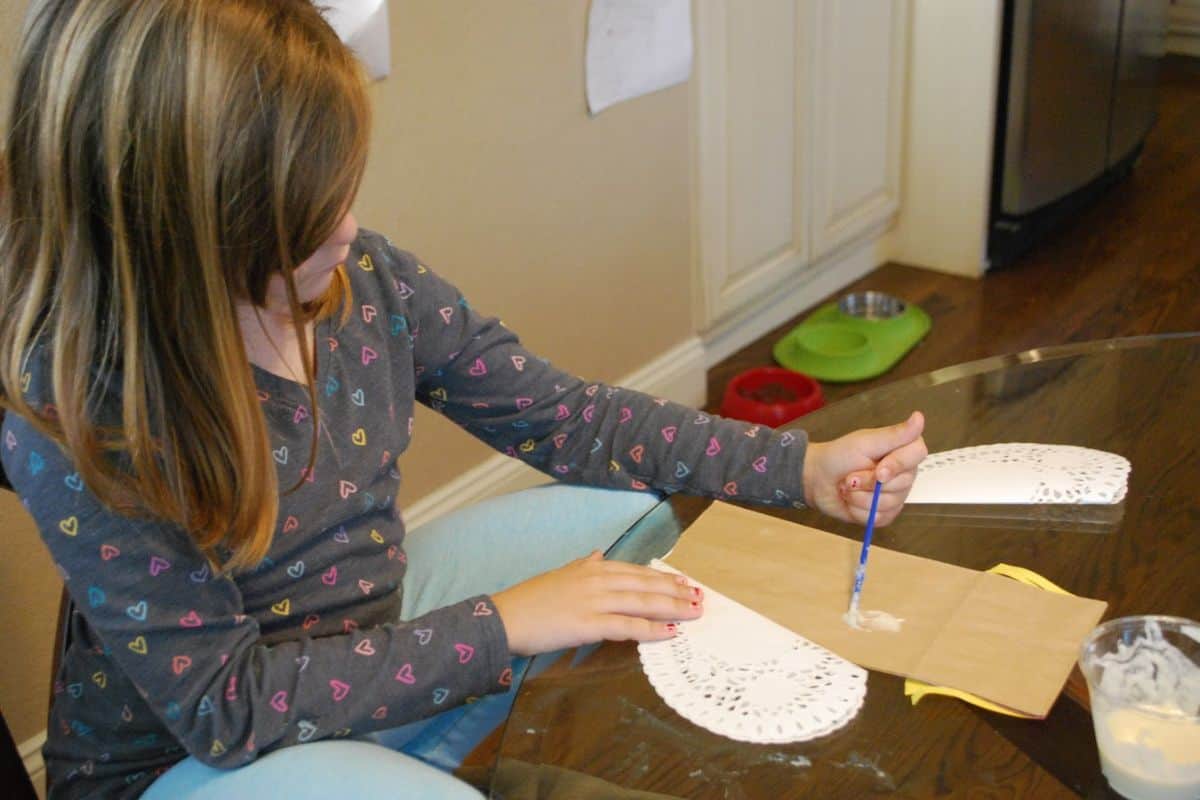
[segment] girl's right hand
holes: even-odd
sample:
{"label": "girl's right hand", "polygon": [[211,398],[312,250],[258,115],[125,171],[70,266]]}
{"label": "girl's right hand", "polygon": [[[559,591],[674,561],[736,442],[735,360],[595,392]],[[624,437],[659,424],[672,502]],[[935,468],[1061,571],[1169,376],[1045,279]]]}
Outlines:
{"label": "girl's right hand", "polygon": [[629,563],[604,560],[600,551],[495,594],[491,596],[505,627],[511,653],[518,655],[530,655],[605,640],[655,641],[672,638],[675,634],[674,621],[697,619],[703,612],[703,594],[680,576]]}

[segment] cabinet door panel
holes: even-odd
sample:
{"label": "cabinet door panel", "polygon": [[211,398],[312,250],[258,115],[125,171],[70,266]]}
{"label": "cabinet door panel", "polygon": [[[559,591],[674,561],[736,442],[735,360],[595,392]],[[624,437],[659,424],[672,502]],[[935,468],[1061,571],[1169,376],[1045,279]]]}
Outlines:
{"label": "cabinet door panel", "polygon": [[795,0],[756,0],[752,3],[707,0],[696,4],[698,71],[696,82],[697,144],[697,250],[700,269],[699,316],[702,329],[726,319],[771,293],[807,262],[805,188],[799,179],[803,158],[800,81],[803,52],[799,32],[807,27],[808,3]]}
{"label": "cabinet door panel", "polygon": [[814,186],[812,205],[812,241],[815,256],[823,255],[885,221],[898,208],[901,125],[907,33],[907,3],[903,0],[883,3],[876,0],[818,0],[815,36],[811,38],[814,54],[812,74],[812,179]]}

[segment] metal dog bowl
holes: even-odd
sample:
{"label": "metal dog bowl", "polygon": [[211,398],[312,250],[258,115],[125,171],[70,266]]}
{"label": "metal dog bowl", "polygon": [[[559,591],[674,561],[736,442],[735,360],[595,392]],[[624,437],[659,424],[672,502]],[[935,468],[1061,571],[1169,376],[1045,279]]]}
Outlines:
{"label": "metal dog bowl", "polygon": [[843,296],[838,302],[838,310],[846,315],[868,320],[879,320],[888,319],[900,316],[904,312],[906,305],[902,300],[882,292],[871,291],[853,293]]}

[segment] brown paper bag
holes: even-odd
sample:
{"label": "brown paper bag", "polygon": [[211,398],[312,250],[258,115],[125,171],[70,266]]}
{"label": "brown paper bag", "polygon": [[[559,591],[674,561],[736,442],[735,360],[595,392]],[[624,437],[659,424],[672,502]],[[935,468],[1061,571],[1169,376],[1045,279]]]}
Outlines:
{"label": "brown paper bag", "polygon": [[864,667],[970,692],[1003,706],[1041,718],[1048,713],[1076,661],[1078,647],[1102,617],[1106,602],[1047,592],[1013,580],[873,546],[861,599],[862,610],[882,610],[905,620],[899,632],[857,630],[844,623],[861,543],[717,501],[689,527],[665,561],[680,571],[837,654]]}

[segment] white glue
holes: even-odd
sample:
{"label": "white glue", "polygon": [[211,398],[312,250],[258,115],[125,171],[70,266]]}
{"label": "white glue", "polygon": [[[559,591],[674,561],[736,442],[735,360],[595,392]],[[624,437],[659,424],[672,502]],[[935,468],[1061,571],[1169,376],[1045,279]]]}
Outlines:
{"label": "white glue", "polygon": [[1200,667],[1163,637],[1156,623],[1147,624],[1146,634],[1129,643],[1118,643],[1118,650],[1099,657],[1096,662],[1103,668],[1097,691],[1092,691],[1092,711],[1103,772],[1113,789],[1131,800],[1200,800]]}
{"label": "white glue", "polygon": [[885,611],[873,610],[860,610],[855,607],[841,616],[847,625],[858,630],[873,631],[900,632],[904,620],[894,616]]}

